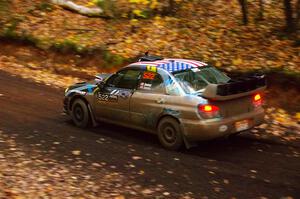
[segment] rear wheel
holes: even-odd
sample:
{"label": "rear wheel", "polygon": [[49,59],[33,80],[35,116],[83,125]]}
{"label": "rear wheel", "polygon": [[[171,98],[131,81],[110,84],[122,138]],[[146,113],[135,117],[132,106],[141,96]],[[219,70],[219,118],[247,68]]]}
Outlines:
{"label": "rear wheel", "polygon": [[87,105],[83,100],[79,99],[76,99],[72,105],[72,110],[71,117],[72,115],[72,120],[76,126],[83,128],[84,128],[88,126],[90,122],[90,118],[88,109]]}
{"label": "rear wheel", "polygon": [[169,117],[165,117],[167,118],[163,118],[159,123],[158,128],[158,137],[160,142],[166,149],[173,150],[177,150],[181,148],[183,144],[183,138],[180,130],[180,126],[178,122],[173,118]]}

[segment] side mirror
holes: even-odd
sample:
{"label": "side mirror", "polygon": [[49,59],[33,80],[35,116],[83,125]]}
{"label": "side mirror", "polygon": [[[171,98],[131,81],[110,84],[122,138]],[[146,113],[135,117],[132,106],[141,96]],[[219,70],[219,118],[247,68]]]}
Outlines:
{"label": "side mirror", "polygon": [[105,82],[101,81],[96,83],[98,84],[97,85],[101,91],[104,87],[105,85]]}

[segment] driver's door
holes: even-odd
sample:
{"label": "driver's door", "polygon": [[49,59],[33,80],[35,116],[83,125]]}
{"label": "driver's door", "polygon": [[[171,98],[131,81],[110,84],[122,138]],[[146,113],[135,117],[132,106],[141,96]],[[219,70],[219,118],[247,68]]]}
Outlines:
{"label": "driver's door", "polygon": [[101,120],[102,119],[120,123],[128,122],[130,118],[129,108],[130,104],[130,100],[133,93],[137,86],[140,76],[140,71],[132,69],[125,69],[120,71],[109,78],[106,82],[103,88],[98,91],[95,96],[96,113],[96,117]]}

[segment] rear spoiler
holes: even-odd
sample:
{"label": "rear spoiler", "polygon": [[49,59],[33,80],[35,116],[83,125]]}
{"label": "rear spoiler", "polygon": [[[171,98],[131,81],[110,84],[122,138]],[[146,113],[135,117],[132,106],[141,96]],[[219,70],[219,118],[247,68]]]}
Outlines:
{"label": "rear spoiler", "polygon": [[242,77],[230,80],[228,83],[222,84],[210,84],[207,86],[202,94],[202,96],[209,99],[223,101],[241,97],[253,94],[254,93],[261,92],[266,89],[266,80],[265,75],[254,75],[252,76]]}

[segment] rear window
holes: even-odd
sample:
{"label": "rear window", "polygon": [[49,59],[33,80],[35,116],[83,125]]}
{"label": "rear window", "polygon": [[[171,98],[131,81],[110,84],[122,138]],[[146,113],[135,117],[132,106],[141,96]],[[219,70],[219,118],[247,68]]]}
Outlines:
{"label": "rear window", "polygon": [[210,67],[194,68],[188,70],[182,71],[181,71],[174,73],[174,76],[180,85],[186,93],[190,94],[195,93],[202,92],[205,87],[209,84],[221,84],[226,83],[231,79],[223,73],[216,69],[216,68],[209,66]]}

